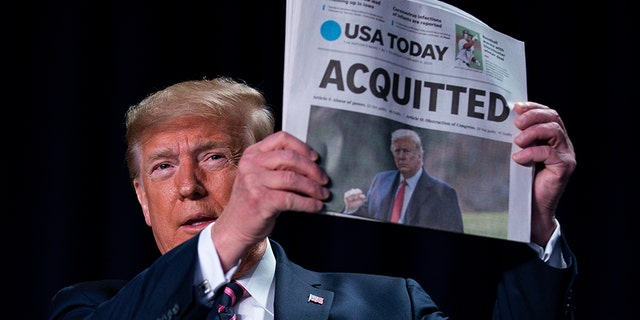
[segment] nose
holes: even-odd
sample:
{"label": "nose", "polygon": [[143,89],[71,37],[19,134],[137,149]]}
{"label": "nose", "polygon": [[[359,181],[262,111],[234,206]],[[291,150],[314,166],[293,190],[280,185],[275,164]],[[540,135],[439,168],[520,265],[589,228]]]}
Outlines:
{"label": "nose", "polygon": [[206,190],[200,177],[200,170],[195,163],[191,162],[187,163],[182,162],[178,169],[175,176],[175,181],[179,194],[182,199],[197,199],[206,195]]}

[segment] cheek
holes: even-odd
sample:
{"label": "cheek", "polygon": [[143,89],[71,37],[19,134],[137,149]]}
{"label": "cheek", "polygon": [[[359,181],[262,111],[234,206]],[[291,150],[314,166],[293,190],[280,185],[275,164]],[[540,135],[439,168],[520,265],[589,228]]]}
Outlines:
{"label": "cheek", "polygon": [[210,179],[208,189],[211,194],[216,200],[217,203],[223,207],[227,204],[230,197],[234,182],[235,181],[236,171],[235,169],[230,169],[230,170],[217,174],[214,179]]}
{"label": "cheek", "polygon": [[155,207],[156,210],[161,209],[157,207],[163,207],[167,204],[172,203],[172,199],[176,197],[176,188],[168,184],[155,184],[152,188],[148,188],[146,195],[147,204],[151,212],[153,212]]}

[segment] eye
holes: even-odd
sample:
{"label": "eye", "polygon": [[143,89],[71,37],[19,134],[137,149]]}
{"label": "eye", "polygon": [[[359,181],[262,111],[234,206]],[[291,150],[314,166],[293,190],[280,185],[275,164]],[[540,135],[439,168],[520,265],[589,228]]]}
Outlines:
{"label": "eye", "polygon": [[172,166],[166,163],[163,163],[156,166],[157,171],[158,170],[163,170],[167,169],[171,167]]}
{"label": "eye", "polygon": [[222,155],[214,154],[216,155],[212,155],[208,158],[211,160],[216,161],[216,160],[224,158],[224,156]]}
{"label": "eye", "polygon": [[159,163],[152,166],[151,167],[150,173],[153,173],[165,171],[168,169],[172,168],[172,165],[168,163]]}
{"label": "eye", "polygon": [[173,171],[172,171],[174,167],[175,166],[168,162],[163,162],[150,166],[149,174],[152,179],[162,179],[167,177],[171,175]]}
{"label": "eye", "polygon": [[225,152],[216,152],[207,154],[203,159],[202,164],[205,168],[211,170],[216,170],[226,166],[230,163],[230,156]]}
{"label": "eye", "polygon": [[394,152],[395,155],[410,155],[414,153],[414,150],[404,149],[395,149]]}

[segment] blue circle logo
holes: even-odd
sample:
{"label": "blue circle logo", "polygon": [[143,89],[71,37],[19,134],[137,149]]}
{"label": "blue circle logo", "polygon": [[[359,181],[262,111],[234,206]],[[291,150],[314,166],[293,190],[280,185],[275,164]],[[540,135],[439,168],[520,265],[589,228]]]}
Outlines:
{"label": "blue circle logo", "polygon": [[321,25],[320,32],[323,38],[328,41],[333,41],[339,38],[341,31],[340,25],[335,21],[331,20],[327,20]]}

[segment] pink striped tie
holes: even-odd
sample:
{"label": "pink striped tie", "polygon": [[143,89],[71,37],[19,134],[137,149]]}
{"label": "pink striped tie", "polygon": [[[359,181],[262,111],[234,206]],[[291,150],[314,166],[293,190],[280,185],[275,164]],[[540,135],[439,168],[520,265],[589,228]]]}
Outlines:
{"label": "pink striped tie", "polygon": [[214,299],[213,306],[219,315],[219,319],[226,320],[235,320],[236,316],[235,311],[232,307],[246,294],[246,289],[236,281],[232,281],[219,289]]}

